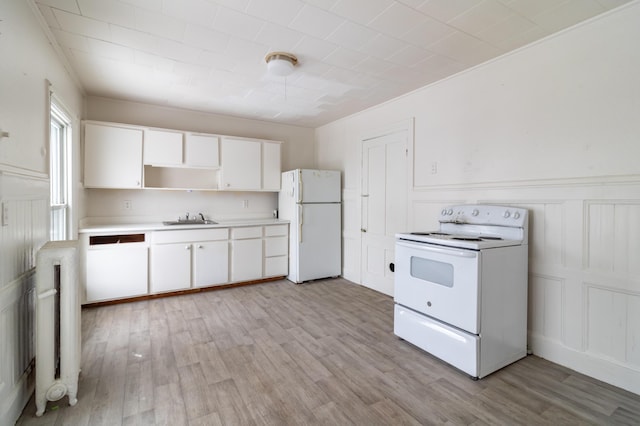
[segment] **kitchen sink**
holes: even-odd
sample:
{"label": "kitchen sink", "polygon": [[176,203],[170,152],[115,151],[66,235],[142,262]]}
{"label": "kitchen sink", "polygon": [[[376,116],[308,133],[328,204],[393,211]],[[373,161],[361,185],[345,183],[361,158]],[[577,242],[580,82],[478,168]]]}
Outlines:
{"label": "kitchen sink", "polygon": [[164,220],[163,225],[171,226],[180,225],[212,225],[217,224],[217,222],[210,220],[195,219],[193,220],[185,220],[165,221]]}

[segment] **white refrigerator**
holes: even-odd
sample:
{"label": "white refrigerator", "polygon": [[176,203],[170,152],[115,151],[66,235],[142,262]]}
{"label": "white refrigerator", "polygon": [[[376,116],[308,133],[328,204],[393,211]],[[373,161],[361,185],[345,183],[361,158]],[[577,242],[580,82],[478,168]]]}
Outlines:
{"label": "white refrigerator", "polygon": [[295,283],[341,275],[342,260],[341,243],[341,176],[339,171],[297,169],[282,173],[281,190],[279,194],[279,218],[290,221],[290,246],[288,279]]}

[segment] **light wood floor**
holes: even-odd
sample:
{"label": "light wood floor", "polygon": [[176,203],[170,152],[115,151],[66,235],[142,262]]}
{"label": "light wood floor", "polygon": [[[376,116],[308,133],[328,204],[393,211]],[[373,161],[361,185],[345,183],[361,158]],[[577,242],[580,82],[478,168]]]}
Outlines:
{"label": "light wood floor", "polygon": [[83,310],[83,352],[78,405],[69,407],[66,399],[49,404],[44,416],[36,419],[33,398],[17,423],[21,425],[131,425],[144,424],[185,425],[302,425],[306,424],[351,425],[449,424],[454,425],[581,424],[640,424],[640,397],[538,358],[532,355],[477,382],[393,335],[393,299],[339,278],[299,285],[283,281]]}

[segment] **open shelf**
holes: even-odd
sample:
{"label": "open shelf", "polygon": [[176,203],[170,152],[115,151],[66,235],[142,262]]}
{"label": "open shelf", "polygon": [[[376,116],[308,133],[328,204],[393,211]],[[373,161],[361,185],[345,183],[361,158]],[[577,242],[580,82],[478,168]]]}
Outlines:
{"label": "open shelf", "polygon": [[204,169],[180,167],[160,167],[145,165],[144,168],[144,188],[171,189],[218,190],[218,169]]}

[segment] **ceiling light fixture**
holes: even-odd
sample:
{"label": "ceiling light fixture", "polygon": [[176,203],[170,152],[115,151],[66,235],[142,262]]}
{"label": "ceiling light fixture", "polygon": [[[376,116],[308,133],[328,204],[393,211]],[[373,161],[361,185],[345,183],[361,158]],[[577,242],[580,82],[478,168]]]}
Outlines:
{"label": "ceiling light fixture", "polygon": [[267,69],[270,74],[281,77],[285,77],[291,74],[294,68],[298,61],[295,55],[289,53],[283,52],[270,52],[265,58],[267,65]]}

